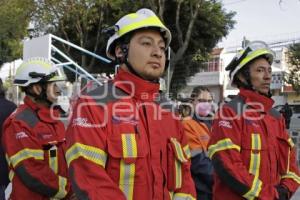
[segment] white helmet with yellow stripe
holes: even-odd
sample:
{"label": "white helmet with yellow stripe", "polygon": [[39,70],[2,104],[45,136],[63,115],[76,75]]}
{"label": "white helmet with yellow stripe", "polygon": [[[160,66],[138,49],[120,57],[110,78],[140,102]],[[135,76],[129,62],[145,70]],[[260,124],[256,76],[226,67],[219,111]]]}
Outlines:
{"label": "white helmet with yellow stripe", "polygon": [[45,58],[39,57],[33,57],[23,62],[19,67],[16,72],[16,74],[14,80],[14,85],[20,86],[22,87],[26,87],[33,83],[44,82],[65,81],[66,77],[62,69],[56,67],[54,63],[49,60]]}
{"label": "white helmet with yellow stripe", "polygon": [[261,56],[264,56],[271,65],[272,63],[275,55],[273,51],[269,48],[267,44],[261,41],[252,41],[242,50],[237,53],[237,54],[227,66],[224,70],[230,71],[229,75],[230,77],[231,84],[233,84],[235,77],[240,70],[253,60]]}
{"label": "white helmet with yellow stripe", "polygon": [[163,34],[166,44],[166,48],[168,48],[170,44],[171,40],[171,34],[169,30],[161,21],[155,14],[154,12],[149,9],[144,8],[139,10],[135,13],[131,13],[126,15],[119,20],[109,31],[113,31],[107,43],[106,52],[107,56],[112,59],[115,59],[114,52],[115,45],[117,40],[127,34],[133,31],[144,28],[158,28]]}

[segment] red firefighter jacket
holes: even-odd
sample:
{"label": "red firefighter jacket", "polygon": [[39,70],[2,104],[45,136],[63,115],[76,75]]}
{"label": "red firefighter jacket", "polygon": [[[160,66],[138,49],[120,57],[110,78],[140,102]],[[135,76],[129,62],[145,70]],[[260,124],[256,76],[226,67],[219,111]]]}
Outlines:
{"label": "red firefighter jacket", "polygon": [[80,98],[75,107],[73,117],[67,132],[68,149],[66,155],[67,161],[70,168],[70,176],[77,198],[97,200],[126,199],[144,200],[195,199],[195,190],[190,173],[190,164],[188,160],[189,150],[179,119],[175,120],[175,115],[167,109],[171,104],[159,102],[157,96],[159,85],[143,80],[128,72],[120,70],[113,82],[109,83],[94,90],[87,95]]}
{"label": "red firefighter jacket", "polygon": [[299,172],[295,160],[295,156],[294,145],[286,130],[283,117],[272,107],[273,100],[257,93],[253,91],[241,89],[239,95],[229,103],[221,107],[213,124],[211,139],[209,143],[209,155],[213,162],[215,173],[215,182],[213,192],[213,197],[215,200],[228,199],[232,200],[241,199],[250,199],[273,200],[278,198],[278,194],[275,188],[276,185],[281,185],[288,189],[291,195],[296,191],[300,183]]}
{"label": "red firefighter jacket", "polygon": [[64,156],[65,144],[65,129],[63,123],[58,120],[58,112],[45,107],[39,106],[32,101],[29,97],[25,97],[23,105],[19,106],[15,112],[6,120],[3,129],[3,135],[2,139],[10,169],[10,179],[12,183],[12,192],[9,199],[16,200],[22,200],[26,199],[43,200],[52,198],[63,199],[69,191],[70,185],[67,180],[67,164]]}

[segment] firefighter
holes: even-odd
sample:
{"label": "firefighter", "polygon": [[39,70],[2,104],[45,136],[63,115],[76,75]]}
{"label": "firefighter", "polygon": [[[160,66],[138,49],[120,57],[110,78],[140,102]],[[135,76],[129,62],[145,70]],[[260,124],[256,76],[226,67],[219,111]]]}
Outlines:
{"label": "firefighter", "polygon": [[8,172],[8,168],[6,160],[4,151],[3,151],[1,139],[2,137],[2,126],[4,122],[9,116],[16,108],[17,106],[12,102],[7,99],[6,100],[5,94],[6,92],[4,87],[3,86],[2,80],[0,77],[0,111],[1,109],[0,118],[0,165],[0,200],[5,200],[5,189],[9,183]]}
{"label": "firefighter", "polygon": [[213,199],[218,200],[225,199],[236,200],[240,199],[283,200],[288,200],[297,189],[300,183],[299,171],[295,161],[295,152],[294,145],[285,128],[285,123],[282,116],[279,112],[272,108],[274,102],[271,98],[270,88],[272,73],[271,65],[274,58],[274,54],[264,42],[258,41],[250,42],[248,46],[237,54],[226,68],[229,72],[231,84],[239,89],[239,94],[231,101],[220,108],[213,123],[212,132],[208,150],[209,156],[212,160],[215,172],[215,182],[213,190]]}
{"label": "firefighter", "polygon": [[195,199],[195,190],[190,173],[189,150],[180,122],[169,109],[171,106],[159,96],[159,79],[163,74],[167,64],[166,57],[171,38],[170,32],[150,9],[141,9],[136,12],[124,16],[111,28],[107,30],[111,35],[108,41],[106,50],[107,56],[114,60],[120,66],[114,80],[80,97],[67,131],[68,148],[66,156],[69,167],[70,178],[78,199],[107,200],[114,199],[123,200],[137,200],[142,199],[146,200],[177,199]]}
{"label": "firefighter", "polygon": [[12,191],[9,199],[15,200],[34,199],[34,200],[55,199],[61,199],[65,198],[70,190],[70,184],[67,179],[67,164],[64,156],[65,148],[65,131],[64,124],[58,120],[60,111],[52,106],[56,103],[57,98],[61,92],[59,87],[65,79],[64,74],[51,62],[44,58],[32,58],[23,62],[17,70],[14,81],[15,86],[20,86],[22,91],[25,92],[24,104],[20,105],[14,113],[5,121],[3,129],[3,144],[10,170],[9,175],[12,185]]}

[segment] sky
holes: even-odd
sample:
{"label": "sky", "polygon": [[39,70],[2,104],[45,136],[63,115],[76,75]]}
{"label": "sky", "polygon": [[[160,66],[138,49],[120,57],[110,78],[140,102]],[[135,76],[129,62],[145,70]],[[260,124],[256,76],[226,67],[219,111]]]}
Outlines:
{"label": "sky", "polygon": [[242,40],[244,36],[250,40],[263,40],[267,42],[287,39],[300,38],[300,0],[281,0],[283,2],[279,4],[280,0],[221,0],[223,4],[226,11],[235,11],[236,15],[233,17],[236,22],[235,27],[229,34],[219,45],[221,47],[227,47],[240,45]]}

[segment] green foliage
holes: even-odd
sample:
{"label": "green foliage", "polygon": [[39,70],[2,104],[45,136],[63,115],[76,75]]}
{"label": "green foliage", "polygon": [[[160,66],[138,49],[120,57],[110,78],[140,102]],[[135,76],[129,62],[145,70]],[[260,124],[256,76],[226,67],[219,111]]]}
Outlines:
{"label": "green foliage", "polygon": [[0,27],[0,65],[4,63],[4,62],[8,62],[20,57],[21,57],[22,53],[22,41],[26,34],[26,29],[27,29],[33,7],[33,0],[21,0],[23,1],[15,0],[0,0],[0,22],[1,26]]}
{"label": "green foliage", "polygon": [[[171,31],[173,38],[171,44],[172,52],[171,67],[173,76],[172,81],[172,91],[175,92],[186,83],[188,77],[199,71],[201,62],[207,60],[209,53],[222,37],[226,36],[235,23],[232,19],[235,13],[225,11],[220,2],[213,0],[209,1],[201,0],[107,0],[10,0],[0,0],[0,16],[1,24],[7,24],[8,28],[0,27],[0,33],[9,33],[13,30],[12,34],[4,35],[0,34],[0,58],[5,61],[20,56],[21,50],[20,41],[25,35],[30,16],[35,27],[34,36],[43,35],[49,33],[54,34],[93,52],[100,55],[105,55],[106,44],[108,37],[102,31],[103,28],[113,25],[121,17],[142,7],[149,8],[158,14],[162,20]],[[74,49],[56,44],[57,47],[62,50],[91,73],[108,72],[113,72],[112,66],[100,62],[81,53]],[[5,16],[10,16],[6,20]]]}
{"label": "green foliage", "polygon": [[[233,27],[236,22],[232,20],[235,14],[234,12],[227,12],[222,8],[222,4],[218,2],[214,1],[201,1],[199,13],[195,21],[189,45],[182,59],[183,62],[178,63],[175,67],[174,74],[172,78],[172,83],[171,88],[173,93],[176,93],[179,89],[185,85],[188,80],[186,77],[189,77],[198,72],[201,68],[201,63],[204,61],[208,61],[209,58],[209,54],[215,46],[222,38],[226,36]],[[191,13],[191,9],[190,5],[192,1],[185,1],[181,10],[181,24],[182,30],[187,30],[187,25],[190,18],[189,13]],[[178,42],[176,41],[177,33],[175,29],[171,32],[174,33],[175,31],[175,36],[172,44],[174,44],[171,48],[178,48],[177,46]]]}
{"label": "green foliage", "polygon": [[289,47],[289,51],[287,52],[289,67],[289,71],[288,75],[286,79],[287,83],[291,84],[293,88],[297,93],[298,94],[300,94],[300,43],[295,43],[297,44],[294,44]]}

